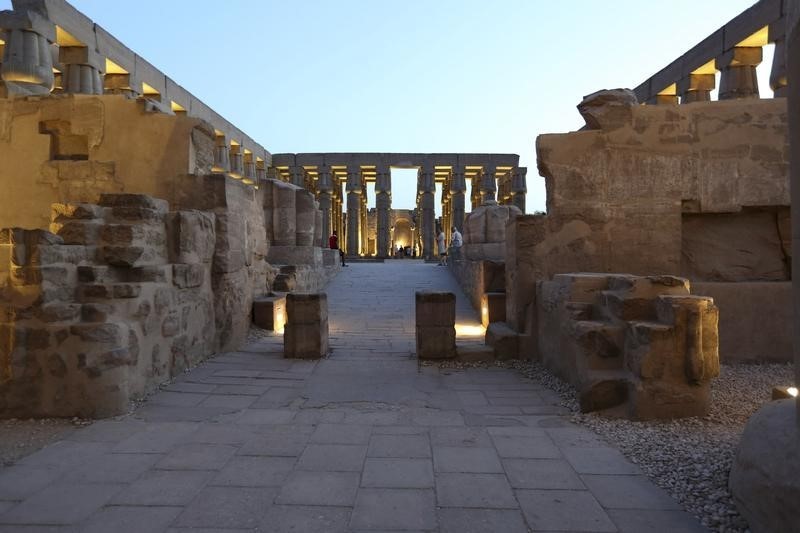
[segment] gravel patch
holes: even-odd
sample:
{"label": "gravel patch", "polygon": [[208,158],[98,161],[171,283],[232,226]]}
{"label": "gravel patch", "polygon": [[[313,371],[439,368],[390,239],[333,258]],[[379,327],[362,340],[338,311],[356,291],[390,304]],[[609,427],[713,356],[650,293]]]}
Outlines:
{"label": "gravel patch", "polygon": [[80,419],[39,419],[33,420],[7,419],[0,421],[0,467],[9,466],[24,457],[40,449],[49,444],[65,438],[77,427],[91,423]]}
{"label": "gravel patch", "polygon": [[748,532],[747,524],[738,512],[728,489],[728,478],[735,451],[746,422],[755,411],[770,400],[772,386],[793,384],[793,366],[789,364],[739,365],[722,365],[720,376],[712,382],[712,406],[708,416],[665,421],[640,422],[621,419],[610,419],[594,413],[580,414],[574,389],[553,375],[538,363],[526,361],[510,361],[501,366],[516,368],[530,378],[559,393],[562,398],[562,405],[572,410],[572,420],[593,430],[637,464],[655,484],[666,490],[705,526],[714,532]]}

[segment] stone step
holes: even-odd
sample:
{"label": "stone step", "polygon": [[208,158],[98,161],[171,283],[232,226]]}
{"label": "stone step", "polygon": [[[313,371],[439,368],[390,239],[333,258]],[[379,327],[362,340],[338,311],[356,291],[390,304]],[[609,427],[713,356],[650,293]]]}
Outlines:
{"label": "stone step", "polygon": [[495,360],[494,349],[490,346],[483,344],[456,344],[456,360],[463,362],[491,362]]}

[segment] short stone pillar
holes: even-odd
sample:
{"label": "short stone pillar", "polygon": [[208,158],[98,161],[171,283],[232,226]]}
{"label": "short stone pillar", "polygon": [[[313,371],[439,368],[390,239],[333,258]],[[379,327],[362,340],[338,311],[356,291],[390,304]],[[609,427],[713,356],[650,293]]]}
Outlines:
{"label": "short stone pillar", "polygon": [[284,336],[284,358],[317,359],[327,356],[328,351],[328,326],[327,295],[323,293],[289,293],[286,298],[287,321]]}
{"label": "short stone pillar", "polygon": [[415,308],[416,312],[416,351],[418,359],[448,359],[456,356],[455,332],[455,294],[447,292],[439,292],[417,291],[416,296]]}
{"label": "short stone pillar", "polygon": [[286,323],[286,295],[279,293],[269,293],[253,300],[253,324],[257,327],[271,331],[282,331]]}

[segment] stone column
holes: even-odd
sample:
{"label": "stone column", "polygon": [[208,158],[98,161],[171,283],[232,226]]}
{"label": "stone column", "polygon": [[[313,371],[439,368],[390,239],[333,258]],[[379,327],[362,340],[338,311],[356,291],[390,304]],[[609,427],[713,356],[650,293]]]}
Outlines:
{"label": "stone column", "polygon": [[391,176],[388,168],[379,168],[376,178],[376,197],[377,219],[376,227],[377,257],[384,258],[390,256],[389,249],[391,240],[390,235],[391,187]]}
{"label": "stone column", "polygon": [[5,43],[0,76],[9,95],[48,95],[53,87],[54,79],[51,45],[57,40],[55,26],[51,21],[32,11],[22,11],[8,11],[0,12],[0,27],[5,30]]}
{"label": "stone column", "polygon": [[224,135],[217,135],[215,140],[214,159],[214,163],[212,169],[215,172],[220,172],[224,173],[229,171],[230,167],[229,150],[226,138]]}
{"label": "stone column", "polygon": [[717,59],[717,64],[721,69],[719,100],[746,98],[758,98],[759,96],[756,68],[762,61],[762,47],[736,47]]}
{"label": "stone column", "polygon": [[481,177],[479,173],[471,177],[471,210],[474,210],[481,205],[481,198],[480,189]]}
{"label": "stone column", "polygon": [[678,92],[681,96],[681,104],[711,100],[711,92],[715,87],[715,74],[690,74],[689,76],[681,80],[677,84],[677,88]]}
{"label": "stone column", "polygon": [[367,189],[365,180],[362,180],[362,186],[360,200],[361,198],[359,228],[359,233],[361,237],[360,242],[360,255],[369,255],[369,248],[368,244],[369,238],[368,213],[367,202]]}
{"label": "stone column", "polygon": [[419,187],[419,203],[421,214],[421,227],[422,253],[424,258],[430,260],[435,259],[434,241],[435,243],[435,199],[434,195],[435,187],[435,175],[432,168],[426,168],[420,170]]}
{"label": "stone column", "polygon": [[81,94],[103,94],[104,90],[101,72],[105,69],[105,59],[87,46],[67,46],[59,48],[59,61],[63,67],[62,78],[62,85],[64,93]]}
{"label": "stone column", "polygon": [[230,173],[237,177],[241,177],[243,173],[243,156],[242,149],[241,145],[237,144],[231,144],[229,153],[230,161]]}
{"label": "stone column", "polygon": [[485,167],[481,178],[480,187],[481,204],[485,204],[492,201],[495,201],[495,194],[497,190],[497,186],[494,167]]}
{"label": "stone column", "polygon": [[319,208],[322,214],[321,226],[322,238],[322,247],[326,245],[328,237],[330,236],[332,231],[331,218],[332,196],[332,186],[330,170],[327,166],[321,166],[318,170],[319,173],[318,186],[319,191],[318,196]]}
{"label": "stone column", "polygon": [[527,167],[519,167],[513,171],[513,174],[511,184],[511,192],[512,196],[511,203],[520,209],[524,215],[526,211],[526,196],[527,190],[526,181]]}
{"label": "stone column", "polygon": [[786,44],[786,39],[782,37],[775,40],[773,60],[769,81],[775,97],[787,97],[787,85]]}
{"label": "stone column", "polygon": [[349,256],[357,256],[359,252],[360,234],[359,230],[361,215],[361,176],[360,169],[352,170],[348,169],[348,174],[346,187],[347,195],[347,228],[346,251]]}
{"label": "stone column", "polygon": [[452,221],[451,225],[462,232],[465,215],[465,199],[466,183],[464,171],[460,169],[454,171],[452,175],[450,186],[452,210]]}
{"label": "stone column", "polygon": [[290,166],[289,170],[291,177],[291,183],[300,187],[305,187],[305,169],[301,166]]}

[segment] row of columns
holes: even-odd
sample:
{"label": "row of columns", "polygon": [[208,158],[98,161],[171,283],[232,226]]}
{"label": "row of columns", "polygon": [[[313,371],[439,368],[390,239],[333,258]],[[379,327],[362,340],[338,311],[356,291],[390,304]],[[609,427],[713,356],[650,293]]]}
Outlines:
{"label": "row of columns", "polygon": [[[87,46],[54,46],[56,42],[56,27],[52,22],[35,12],[24,10],[0,13],[0,27],[4,32],[5,41],[0,68],[0,77],[9,93],[25,95],[48,95],[51,91],[78,94],[102,94],[107,91],[104,82],[105,58]],[[109,81],[111,86],[109,92],[114,92],[119,85],[119,77],[110,76]],[[53,67],[58,67],[61,71],[55,71]]]}
{"label": "row of columns", "polygon": [[[297,165],[277,168],[271,176],[311,190],[316,193],[322,215],[322,234],[328,236],[335,230],[339,238],[339,246],[350,256],[369,255],[374,251],[379,258],[392,256],[392,205],[391,174],[388,166],[370,166],[364,170],[359,166],[350,168],[343,166],[333,169],[328,165],[306,167]],[[517,205],[524,213],[526,189],[526,168],[467,167],[437,170],[434,166],[418,167],[417,180],[417,195],[414,225],[414,240],[424,258],[433,259],[436,254],[436,235],[440,229],[444,231],[449,243],[452,226],[462,230],[466,213],[467,178],[472,182],[472,209],[490,201]],[[366,174],[375,176],[376,213],[376,240],[373,247],[369,240]],[[441,228],[437,227],[435,211],[436,180],[443,182],[441,201],[442,209]]]}
{"label": "row of columns", "polygon": [[[750,98],[760,98],[757,70],[763,59],[763,46],[736,46],[709,62],[708,64],[676,82],[673,89],[668,88],[651,98],[647,103],[666,104],[689,103],[711,100],[711,93],[716,87],[716,70],[720,72],[719,100]],[[787,93],[786,56],[786,46],[785,37],[781,32],[777,36],[770,25],[770,37],[775,45],[769,81],[775,97],[785,97]],[[779,30],[783,25],[775,25]]]}

